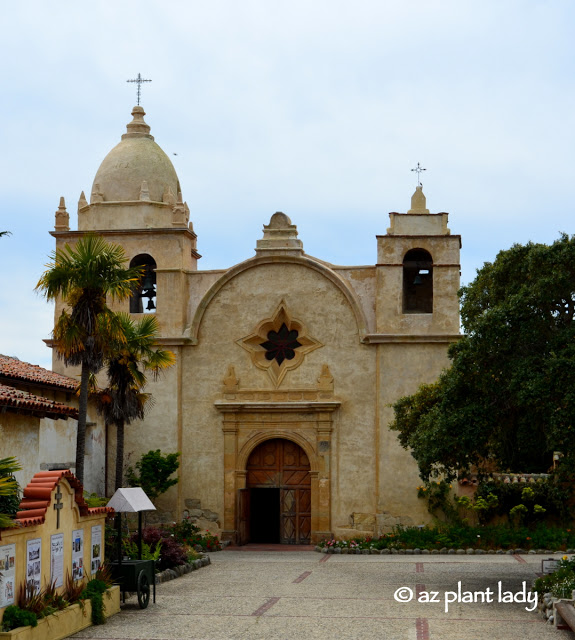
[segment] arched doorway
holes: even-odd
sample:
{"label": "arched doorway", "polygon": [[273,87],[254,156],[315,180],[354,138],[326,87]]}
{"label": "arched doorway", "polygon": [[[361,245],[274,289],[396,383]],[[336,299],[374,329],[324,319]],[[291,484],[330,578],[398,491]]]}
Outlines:
{"label": "arched doorway", "polygon": [[251,452],[246,467],[246,498],[243,516],[249,531],[247,538],[251,542],[293,544],[309,544],[311,537],[311,487],[310,462],[304,450],[297,444],[289,440],[277,438],[264,441]]}

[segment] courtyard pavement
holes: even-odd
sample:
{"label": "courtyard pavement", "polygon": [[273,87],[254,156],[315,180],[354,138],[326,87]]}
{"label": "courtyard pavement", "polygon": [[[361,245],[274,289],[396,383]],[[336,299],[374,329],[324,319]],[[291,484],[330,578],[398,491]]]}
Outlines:
{"label": "courtyard pavement", "polygon": [[[184,640],[188,639],[215,640],[241,639],[258,640],[326,639],[431,640],[575,640],[575,633],[555,629],[544,622],[536,611],[525,611],[533,602],[497,602],[511,598],[522,599],[524,581],[528,590],[540,567],[543,556],[526,555],[522,556],[344,555],[321,554],[307,550],[290,550],[248,546],[211,554],[211,565],[157,587],[157,603],[141,611],[132,598],[103,626],[89,628],[72,637],[108,640]],[[438,602],[424,603],[426,596]]]}

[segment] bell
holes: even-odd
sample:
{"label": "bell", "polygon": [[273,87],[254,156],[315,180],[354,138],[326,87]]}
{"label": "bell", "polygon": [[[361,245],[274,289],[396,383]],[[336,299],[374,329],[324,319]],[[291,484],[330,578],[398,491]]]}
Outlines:
{"label": "bell", "polygon": [[414,285],[421,285],[422,283],[422,279],[419,273],[415,276],[415,278],[413,284]]}
{"label": "bell", "polygon": [[148,271],[147,269],[145,278],[142,287],[143,290],[149,290],[154,288],[154,283],[152,273],[149,269]]}
{"label": "bell", "polygon": [[155,305],[153,301],[154,300],[150,298],[146,308],[148,310],[152,310],[156,309]]}

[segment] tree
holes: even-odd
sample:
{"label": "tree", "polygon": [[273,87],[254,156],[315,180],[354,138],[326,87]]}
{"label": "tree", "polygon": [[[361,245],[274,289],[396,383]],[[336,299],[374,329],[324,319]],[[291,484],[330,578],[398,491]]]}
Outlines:
{"label": "tree", "polygon": [[36,287],[48,300],[61,298],[69,308],[64,307],[53,331],[54,345],[58,355],[66,365],[81,366],[81,376],[79,388],[79,413],[77,431],[76,460],[76,475],[82,483],[84,476],[85,435],[88,399],[89,375],[101,370],[108,345],[123,340],[116,314],[112,313],[106,302],[107,297],[119,300],[128,298],[138,284],[142,274],[141,268],[125,268],[127,259],[121,246],[106,243],[102,237],[88,235],[79,239],[73,247],[67,244],[63,249],[53,252],[51,260]]}
{"label": "tree", "polygon": [[154,348],[154,344],[159,334],[159,326],[156,317],[149,315],[136,322],[127,313],[119,313],[117,317],[121,330],[122,340],[111,346],[107,361],[108,386],[97,394],[99,411],[103,414],[107,422],[116,426],[117,434],[116,467],[115,490],[123,486],[124,426],[144,417],[145,408],[150,396],[142,391],[147,383],[146,372],[150,372],[156,378],[161,371],[173,365],[176,359],[172,352]]}
{"label": "tree", "polygon": [[164,456],[159,449],[157,450],[152,450],[142,456],[135,466],[140,475],[138,475],[131,467],[127,469],[127,475],[130,486],[140,486],[144,491],[152,500],[156,498],[178,482],[177,478],[170,479],[170,476],[178,469],[179,465],[178,457],[181,453],[171,453]]}
{"label": "tree", "polygon": [[562,469],[575,469],[575,237],[562,236],[551,245],[528,243],[500,252],[493,263],[486,263],[478,272],[476,279],[460,291],[462,323],[467,335],[449,348],[450,366],[434,384],[421,386],[414,395],[402,398],[394,404],[395,419],[389,427],[398,431],[400,443],[411,451],[418,464],[423,479],[442,474],[451,478],[475,465],[479,470],[508,469],[518,472],[543,472],[551,468],[553,451],[563,452]]}
{"label": "tree", "polygon": [[12,518],[16,511],[19,504],[18,493],[18,484],[12,475],[16,472],[22,469],[15,457],[0,458],[0,494],[2,510],[11,512],[9,513],[0,513],[0,529],[14,526],[14,522]]}
{"label": "tree", "polygon": [[11,235],[11,232],[9,231],[3,231],[1,232],[0,233],[0,237],[7,235]]}

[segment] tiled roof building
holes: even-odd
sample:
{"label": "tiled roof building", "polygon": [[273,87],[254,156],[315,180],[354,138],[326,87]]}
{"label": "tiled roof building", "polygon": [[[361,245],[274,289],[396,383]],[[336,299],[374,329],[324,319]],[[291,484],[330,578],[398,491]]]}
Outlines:
{"label": "tiled roof building", "polygon": [[35,415],[41,417],[49,417],[55,419],[71,417],[77,420],[79,411],[75,408],[59,402],[2,384],[0,384],[0,407],[4,408],[9,411],[14,411],[19,413]]}
{"label": "tiled roof building", "polygon": [[35,383],[44,386],[55,387],[71,391],[75,391],[78,386],[78,381],[71,378],[20,360],[14,357],[7,356],[0,354],[0,382],[6,384],[10,381],[17,381]]}
{"label": "tiled roof building", "polygon": [[[75,467],[75,457],[78,411],[77,380],[20,360],[16,358],[0,354],[0,457],[15,456],[23,469],[15,475],[22,487],[38,472],[47,473]],[[87,471],[84,483],[89,490],[104,494],[104,458],[105,434],[102,427],[94,421],[90,423],[87,434]],[[91,415],[96,417],[92,406]]]}

